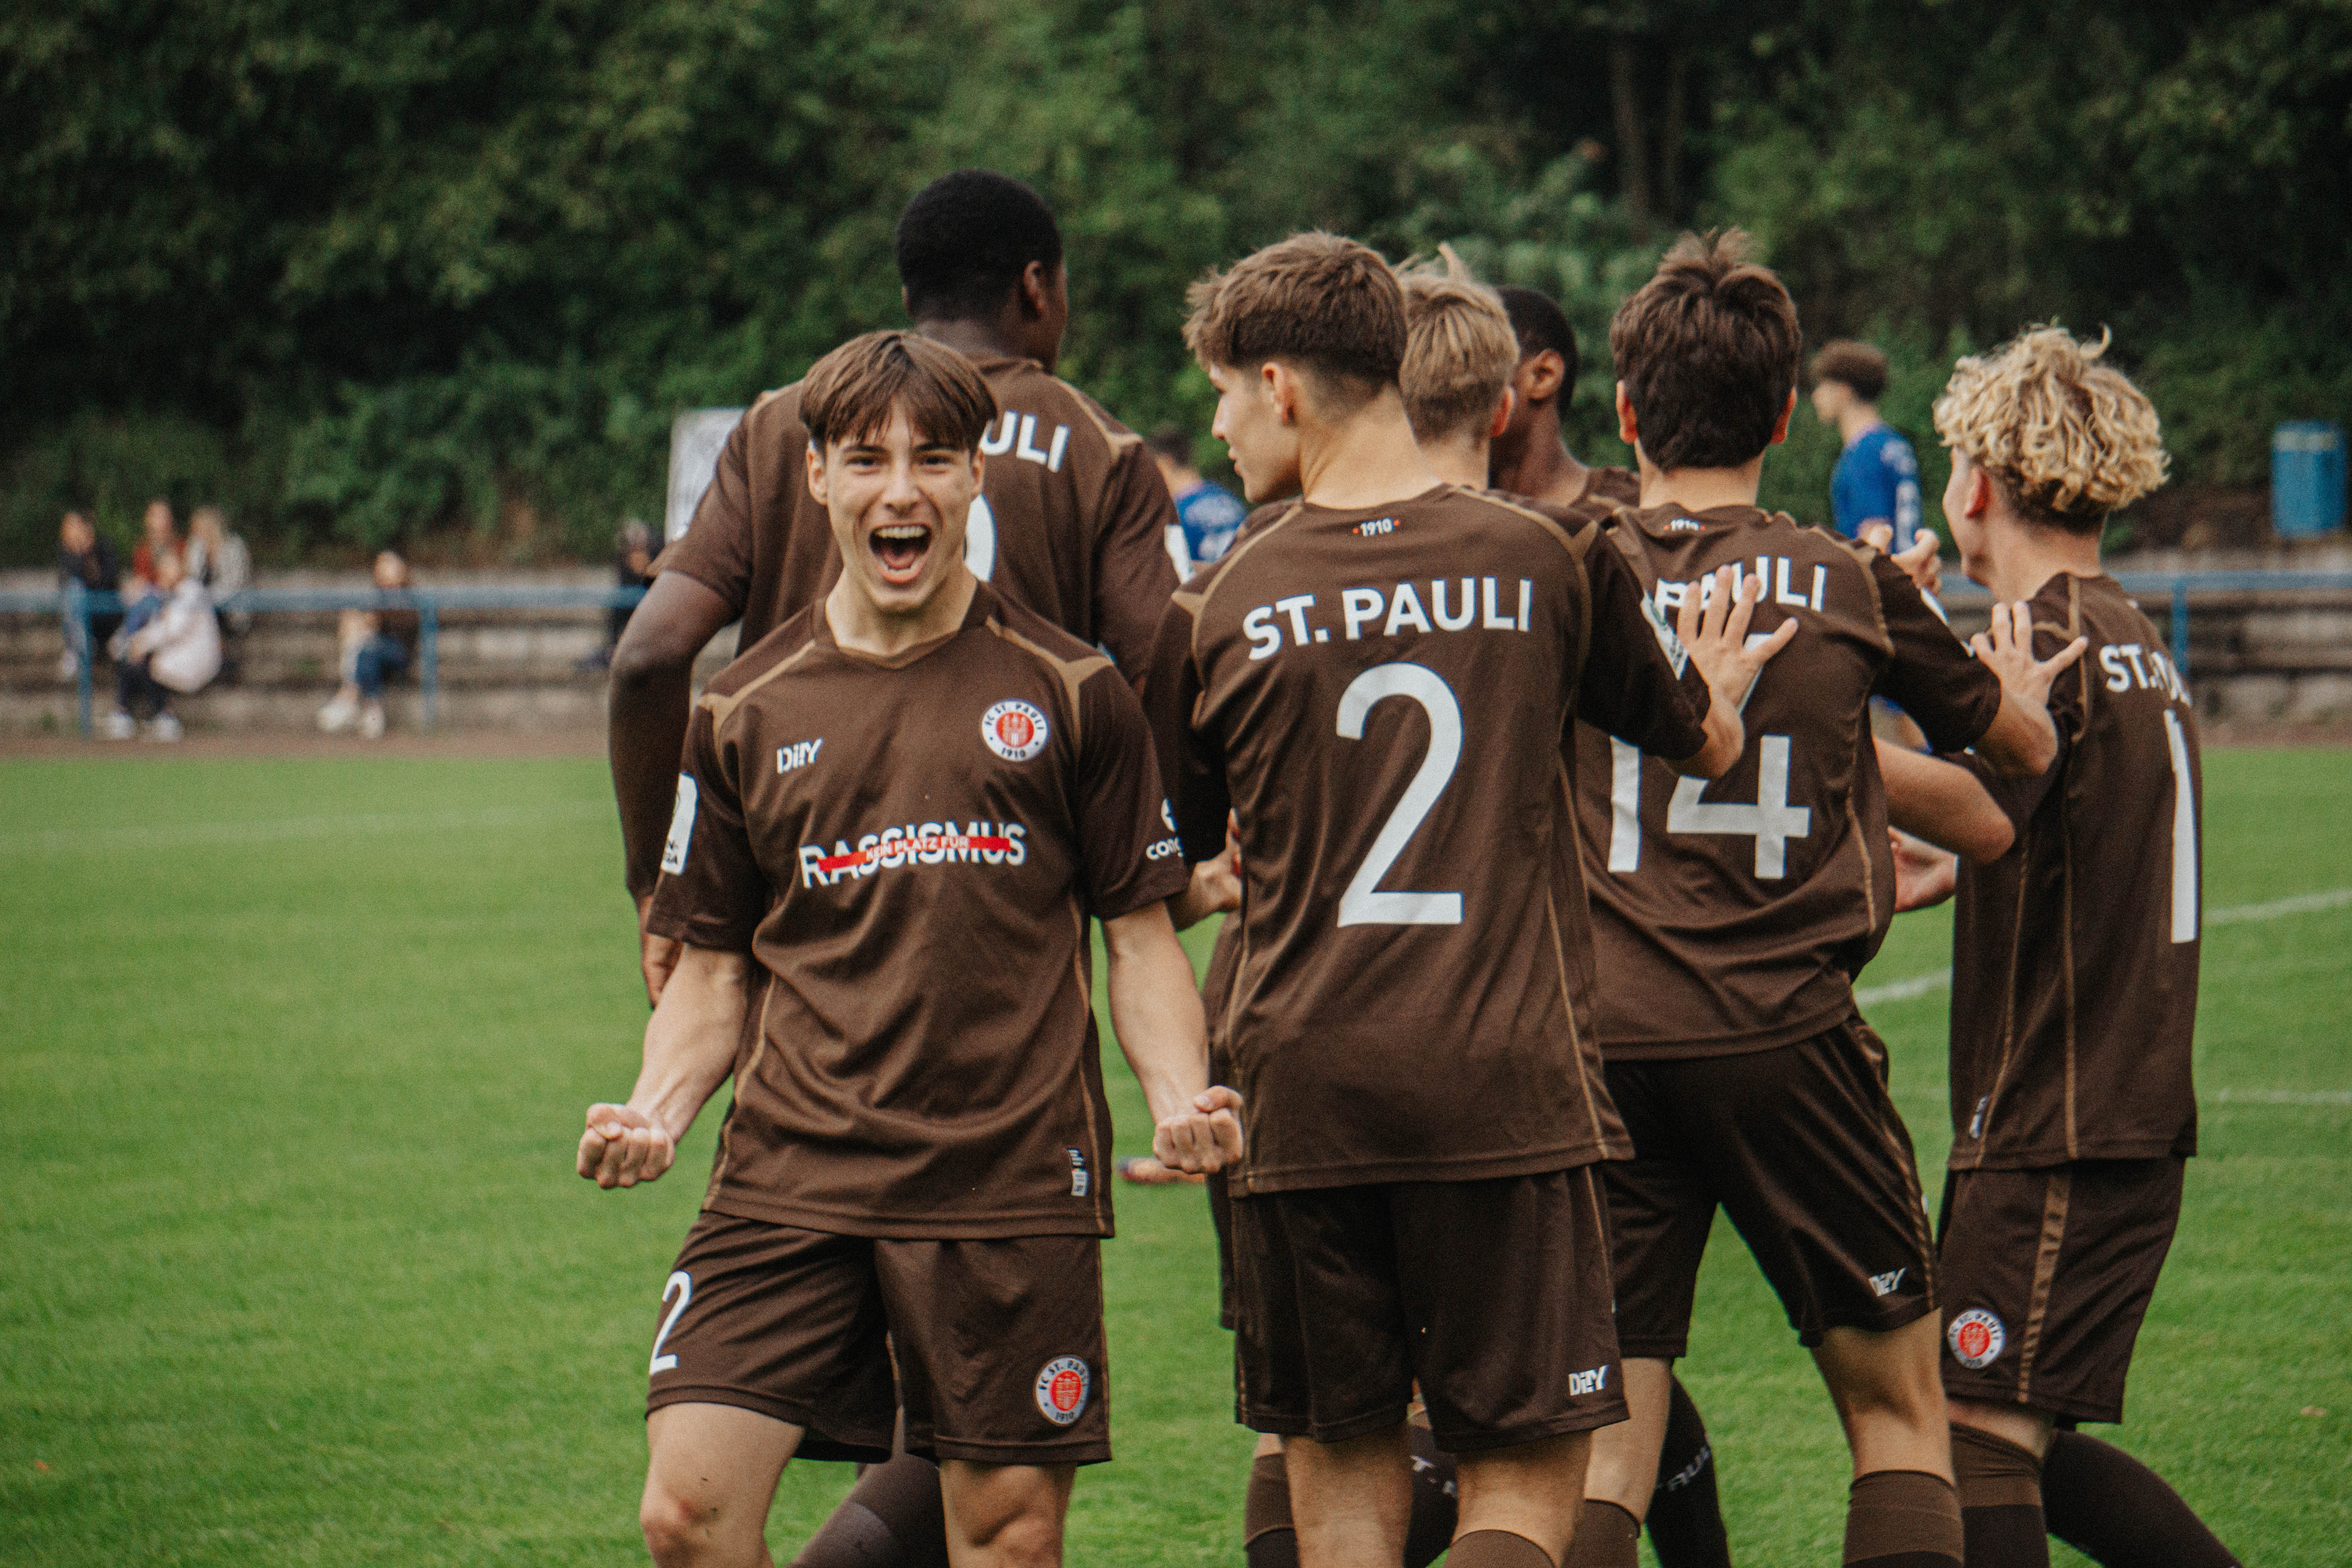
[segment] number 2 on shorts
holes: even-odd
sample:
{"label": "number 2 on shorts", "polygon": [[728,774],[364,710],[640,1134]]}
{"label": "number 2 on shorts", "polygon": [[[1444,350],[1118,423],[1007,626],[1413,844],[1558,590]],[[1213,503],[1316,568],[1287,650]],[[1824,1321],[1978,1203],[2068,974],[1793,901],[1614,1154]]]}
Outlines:
{"label": "number 2 on shorts", "polygon": [[648,1377],[677,1367],[678,1359],[677,1354],[664,1354],[661,1348],[691,1299],[693,1287],[690,1276],[683,1270],[672,1272],[666,1283],[661,1300],[667,1303],[674,1290],[677,1299],[665,1317],[656,1340],[648,1371]]}
{"label": "number 2 on shorts", "polygon": [[1383,699],[1404,696],[1421,706],[1430,721],[1431,735],[1423,760],[1339,899],[1337,924],[1341,927],[1363,924],[1460,924],[1463,919],[1460,892],[1375,890],[1444,790],[1460,759],[1462,725],[1459,705],[1443,678],[1424,667],[1401,662],[1377,666],[1359,673],[1344,690],[1338,706],[1337,732],[1342,738],[1361,741],[1370,710]]}

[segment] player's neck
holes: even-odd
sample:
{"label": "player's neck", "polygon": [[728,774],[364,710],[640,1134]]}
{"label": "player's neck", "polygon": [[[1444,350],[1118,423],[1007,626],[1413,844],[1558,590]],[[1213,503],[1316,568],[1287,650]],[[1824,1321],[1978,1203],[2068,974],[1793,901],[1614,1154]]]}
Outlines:
{"label": "player's neck", "polygon": [[1418,496],[1440,482],[1415,444],[1399,391],[1391,386],[1338,422],[1327,425],[1310,416],[1300,421],[1299,475],[1302,499],[1310,504],[1342,510],[1374,507]]}
{"label": "player's neck", "polygon": [[933,594],[918,609],[904,613],[887,610],[876,602],[855,577],[845,572],[825,598],[826,622],[835,643],[845,650],[879,658],[892,658],[919,646],[948,637],[959,629],[969,613],[979,582],[959,558]]}
{"label": "player's neck", "polygon": [[2099,534],[2074,534],[2062,530],[2032,526],[2013,519],[2004,518],[1987,522],[1988,548],[1981,563],[1965,563],[1969,575],[1990,592],[1996,600],[2006,602],[2029,600],[2055,575],[2098,576],[2102,571]]}
{"label": "player's neck", "polygon": [[1488,485],[1489,443],[1474,433],[1454,435],[1420,443],[1421,454],[1436,479],[1442,482],[1482,489]]}
{"label": "player's neck", "polygon": [[1757,505],[1763,454],[1737,468],[1658,469],[1637,447],[1641,489],[1641,504],[1644,509],[1673,505],[1693,513],[1720,507]]}
{"label": "player's neck", "polygon": [[1850,447],[1863,436],[1885,424],[1876,405],[1856,401],[1838,411],[1837,423],[1843,445]]}
{"label": "player's neck", "polygon": [[1034,332],[1023,330],[1030,323],[1010,306],[996,317],[920,321],[913,329],[924,336],[952,348],[972,359],[1000,358],[1030,359],[1052,372],[1057,360],[1058,343],[1048,349]]}
{"label": "player's neck", "polygon": [[1494,489],[1558,505],[1568,505],[1582,500],[1590,484],[1590,469],[1565,447],[1555,406],[1541,409],[1516,450],[1506,453],[1499,444],[1494,450],[1490,483]]}

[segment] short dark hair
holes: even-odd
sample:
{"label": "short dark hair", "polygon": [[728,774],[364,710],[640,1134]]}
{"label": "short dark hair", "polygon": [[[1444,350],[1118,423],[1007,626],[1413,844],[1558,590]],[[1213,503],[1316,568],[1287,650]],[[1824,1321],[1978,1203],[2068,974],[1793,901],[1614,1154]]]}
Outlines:
{"label": "short dark hair", "polygon": [[843,344],[816,362],[802,384],[801,416],[820,452],[835,441],[855,441],[875,436],[888,426],[895,408],[903,405],[919,439],[974,450],[997,413],[997,401],[975,366],[958,351],[911,331],[870,331]]}
{"label": "short dark hair", "polygon": [[1009,176],[977,168],[959,170],[935,180],[910,201],[901,214],[895,234],[895,256],[910,314],[916,321],[966,320],[992,314],[1019,282],[1031,261],[1043,263],[1050,275],[1063,265],[1063,239],[1052,209],[1032,187]]}
{"label": "short dark hair", "polygon": [[1561,308],[1550,296],[1532,288],[1507,284],[1497,289],[1517,341],[1522,360],[1547,350],[1559,353],[1564,362],[1563,384],[1559,402],[1565,407],[1570,401],[1580,369],[1580,349],[1572,328]]}
{"label": "short dark hair", "polygon": [[1851,340],[1836,340],[1823,346],[1814,356],[1811,368],[1815,384],[1834,381],[1845,385],[1864,403],[1875,403],[1884,392],[1888,377],[1888,362],[1885,353],[1874,346]]}
{"label": "short dark hair", "polygon": [[1160,425],[1149,436],[1145,444],[1150,451],[1178,465],[1191,467],[1193,462],[1193,440],[1192,435],[1181,426],[1171,422]]}
{"label": "short dark hair", "polygon": [[1202,364],[1251,369],[1275,359],[1292,363],[1352,407],[1398,382],[1408,335],[1402,290],[1386,260],[1358,241],[1319,231],[1296,234],[1250,255],[1223,274],[1213,272],[1190,286],[1184,341]]}
{"label": "short dark hair", "polygon": [[1772,271],[1746,260],[1747,236],[1734,229],[1708,236],[1685,234],[1666,254],[1653,279],[1622,306],[1612,323],[1611,344],[1616,372],[1634,412],[1643,453],[1661,469],[1738,467],[1766,450],[1796,384],[1802,337],[1793,300]]}

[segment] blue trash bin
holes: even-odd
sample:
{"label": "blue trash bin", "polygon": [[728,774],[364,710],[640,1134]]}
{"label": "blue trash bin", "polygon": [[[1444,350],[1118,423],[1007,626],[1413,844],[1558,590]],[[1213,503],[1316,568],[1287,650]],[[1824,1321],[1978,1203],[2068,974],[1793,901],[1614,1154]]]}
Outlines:
{"label": "blue trash bin", "polygon": [[2340,531],[2345,525],[2347,477],[2345,433],[2341,426],[2323,420],[2284,422],[2275,428],[2273,444],[2273,518],[2275,533],[2285,539],[2303,539]]}

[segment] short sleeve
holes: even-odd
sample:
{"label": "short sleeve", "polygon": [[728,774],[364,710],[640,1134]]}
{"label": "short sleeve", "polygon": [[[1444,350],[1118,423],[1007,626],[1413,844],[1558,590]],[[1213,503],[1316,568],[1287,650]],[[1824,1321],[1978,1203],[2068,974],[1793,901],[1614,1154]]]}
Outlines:
{"label": "short sleeve", "polygon": [[1872,551],[1865,560],[1874,579],[1891,651],[1874,685],[1874,691],[1896,704],[1917,723],[1932,747],[1940,752],[1958,752],[1974,744],[1996,721],[2003,699],[1998,678],[1970,653],[1901,568],[1885,555]]}
{"label": "short sleeve", "polygon": [[730,433],[687,533],[666,547],[650,567],[654,574],[673,570],[698,581],[725,600],[731,616],[740,616],[747,604],[753,567],[753,516],[749,453],[751,415],[748,414]]}
{"label": "short sleeve", "polygon": [[1117,452],[1106,488],[1095,542],[1093,625],[1097,640],[1132,683],[1139,679],[1150,658],[1161,616],[1178,584],[1175,566],[1168,549],[1169,529],[1181,527],[1173,500],[1141,442],[1134,440]]}
{"label": "short sleeve", "polygon": [[1222,749],[1214,737],[1199,732],[1192,721],[1204,689],[1192,647],[1196,613],[1186,600],[1172,600],[1165,609],[1142,689],[1153,748],[1172,804],[1175,826],[1188,863],[1198,863],[1213,858],[1224,847],[1231,805]]}
{"label": "short sleeve", "polygon": [[1182,892],[1190,879],[1175,829],[1172,805],[1165,792],[1140,702],[1128,683],[1106,669],[1081,682],[1077,697],[1080,732],[1077,826],[1082,881],[1089,910],[1099,919],[1113,920]]}
{"label": "short sleeve", "polygon": [[730,776],[710,710],[698,706],[690,723],[675,806],[646,921],[647,931],[698,947],[732,952],[749,951],[754,931],[772,903],[773,891],[752,850],[735,780]]}
{"label": "short sleeve", "polygon": [[1618,550],[1604,537],[1596,537],[1583,562],[1591,590],[1591,636],[1576,697],[1576,717],[1654,755],[1671,761],[1691,757],[1706,746],[1705,720],[1713,700],[1705,679]]}

